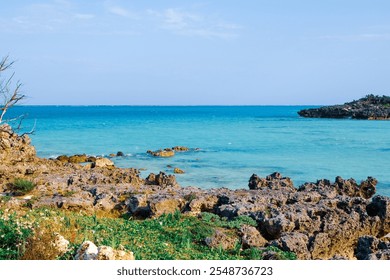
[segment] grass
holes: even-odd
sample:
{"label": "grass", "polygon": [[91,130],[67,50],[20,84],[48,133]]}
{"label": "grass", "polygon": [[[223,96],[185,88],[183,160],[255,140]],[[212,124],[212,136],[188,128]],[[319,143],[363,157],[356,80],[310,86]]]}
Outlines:
{"label": "grass", "polygon": [[[203,213],[200,217],[187,216],[177,212],[165,215],[155,219],[137,220],[91,215],[80,213],[46,209],[32,209],[22,215],[18,219],[33,221],[36,227],[33,235],[31,230],[19,236],[13,236],[13,240],[22,239],[24,244],[23,255],[20,251],[6,257],[13,259],[50,259],[57,258],[55,248],[47,245],[52,243],[56,232],[70,241],[70,250],[59,259],[72,259],[81,243],[86,240],[90,240],[98,246],[105,245],[113,247],[114,249],[123,248],[134,253],[137,260],[171,260],[175,259],[190,260],[194,259],[215,260],[222,260],[261,259],[263,251],[255,248],[243,250],[239,242],[232,250],[224,250],[220,248],[211,248],[204,244],[204,239],[212,235],[216,229],[223,228],[233,234],[237,234],[237,229],[243,224],[254,224],[253,220],[248,217],[238,217],[231,221],[224,220],[215,215]],[[294,259],[295,255],[273,248],[269,248],[265,250],[272,250],[280,255],[280,259]],[[16,223],[8,224],[8,228],[16,227]],[[5,258],[1,255],[0,260]],[[0,238],[0,243],[4,242]],[[12,218],[16,220],[16,216]]]}
{"label": "grass", "polygon": [[4,213],[3,211],[0,211],[0,260],[6,260],[19,259],[24,253],[28,238],[32,236],[33,232],[32,228],[32,224],[24,219],[19,219],[15,213],[11,214]]}
{"label": "grass", "polygon": [[16,178],[12,184],[11,186],[12,190],[16,196],[21,196],[26,194],[30,192],[35,188],[35,184],[32,182],[31,181],[20,178]]}

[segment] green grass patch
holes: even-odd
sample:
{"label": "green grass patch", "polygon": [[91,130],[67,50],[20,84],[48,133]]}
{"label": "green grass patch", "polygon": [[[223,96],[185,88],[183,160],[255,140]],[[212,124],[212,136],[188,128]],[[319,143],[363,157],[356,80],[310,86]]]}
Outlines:
{"label": "green grass patch", "polygon": [[32,227],[29,222],[18,219],[15,213],[11,214],[7,214],[0,210],[0,260],[6,260],[19,259],[23,255],[28,238],[33,234]]}
{"label": "green grass patch", "polygon": [[20,178],[16,178],[12,184],[11,188],[15,195],[19,196],[24,195],[30,192],[35,188],[35,184],[32,182],[31,181]]}
{"label": "green grass patch", "polygon": [[[37,232],[46,232],[51,237],[55,231],[70,241],[70,250],[60,259],[72,259],[81,243],[86,240],[90,240],[98,246],[104,245],[113,247],[115,249],[123,248],[128,251],[132,251],[138,260],[171,260],[175,259],[186,260],[228,260],[261,259],[263,251],[256,249],[249,249],[243,250],[240,241],[232,250],[224,250],[220,248],[210,248],[204,242],[205,238],[213,235],[216,229],[223,228],[233,234],[237,234],[237,229],[243,224],[249,224],[253,225],[254,221],[248,217],[241,217],[228,221],[217,216],[204,214],[199,217],[187,216],[178,212],[167,214],[155,219],[137,220],[107,217],[102,217],[80,213],[48,209],[32,209],[24,215],[23,219],[34,221],[37,227]],[[294,256],[286,255],[279,250],[281,255],[280,259],[294,259]],[[19,253],[14,253],[10,258],[20,258]],[[16,224],[8,224],[8,228],[16,228]],[[24,240],[29,235],[22,234]],[[41,248],[46,246],[35,246]]]}

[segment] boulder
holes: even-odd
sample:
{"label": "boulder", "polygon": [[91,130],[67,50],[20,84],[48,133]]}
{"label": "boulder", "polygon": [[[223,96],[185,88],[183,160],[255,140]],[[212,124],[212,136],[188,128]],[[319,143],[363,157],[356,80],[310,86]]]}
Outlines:
{"label": "boulder", "polygon": [[74,258],[76,260],[96,260],[98,252],[98,248],[97,247],[93,242],[89,241],[84,241],[80,246]]}
{"label": "boulder", "polygon": [[283,235],[276,241],[271,242],[271,245],[278,247],[284,251],[288,251],[293,252],[297,255],[297,258],[301,260],[306,260],[311,258],[307,245],[309,240],[308,236],[302,233],[296,232],[291,232],[289,233],[283,233]]}
{"label": "boulder", "polygon": [[265,246],[268,242],[260,233],[255,227],[247,225],[243,225],[239,230],[239,236],[240,234],[242,244],[244,249],[252,247],[261,247]]}
{"label": "boulder", "polygon": [[114,166],[114,164],[110,159],[106,158],[96,158],[96,161],[92,163],[92,168],[97,168],[95,167],[101,168]]}

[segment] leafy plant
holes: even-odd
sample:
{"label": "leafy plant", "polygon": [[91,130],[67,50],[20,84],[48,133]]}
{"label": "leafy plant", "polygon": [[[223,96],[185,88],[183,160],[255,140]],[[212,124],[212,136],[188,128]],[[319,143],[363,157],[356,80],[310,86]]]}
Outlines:
{"label": "leafy plant", "polygon": [[32,228],[28,223],[24,223],[18,220],[15,214],[5,214],[0,210],[0,260],[6,260],[19,259],[23,255],[27,240],[33,233]]}
{"label": "leafy plant", "polygon": [[20,178],[16,178],[12,184],[12,186],[11,186],[14,193],[14,194],[18,196],[27,194],[35,188],[35,184],[32,182],[31,181]]}

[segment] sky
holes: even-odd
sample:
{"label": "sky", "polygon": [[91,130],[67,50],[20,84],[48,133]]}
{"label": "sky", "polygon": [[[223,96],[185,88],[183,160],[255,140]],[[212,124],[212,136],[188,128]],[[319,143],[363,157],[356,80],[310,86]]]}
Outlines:
{"label": "sky", "polygon": [[246,0],[241,1],[225,0],[202,1],[144,0],[133,1],[117,0],[26,0],[14,1],[0,0],[0,57],[8,56],[15,61],[13,68],[15,78],[23,82],[23,93],[28,96],[24,103],[28,105],[256,105],[314,105],[343,103],[369,94],[390,95],[390,1],[386,0],[325,0],[321,1],[303,0]]}

